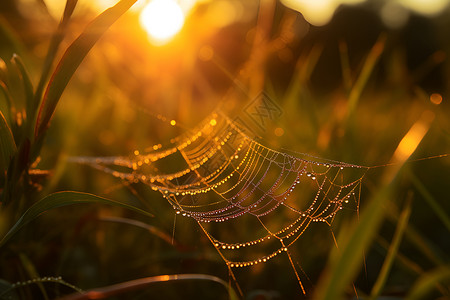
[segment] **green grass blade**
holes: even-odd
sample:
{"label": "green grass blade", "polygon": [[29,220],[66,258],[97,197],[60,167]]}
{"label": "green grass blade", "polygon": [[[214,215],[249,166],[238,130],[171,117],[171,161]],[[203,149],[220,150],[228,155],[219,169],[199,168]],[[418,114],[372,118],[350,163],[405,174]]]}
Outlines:
{"label": "green grass blade", "polygon": [[[26,52],[24,46],[16,32],[8,22],[6,18],[2,17],[0,19],[0,58],[6,60],[10,59],[14,53],[22,54]],[[2,11],[3,14],[6,11]]]}
{"label": "green grass blade", "polygon": [[224,286],[228,292],[230,300],[235,300],[239,299],[235,291],[230,287],[228,283],[218,277],[206,274],[176,274],[172,275],[162,275],[137,279],[105,287],[95,289],[81,293],[74,294],[58,299],[61,300],[82,300],[93,299],[95,294],[95,299],[109,299],[110,297],[119,295],[134,290],[142,289],[150,284],[172,281],[199,280],[204,280],[218,283]]}
{"label": "green grass blade", "polygon": [[35,136],[39,137],[45,132],[59,100],[69,81],[79,66],[90,50],[99,39],[110,26],[134,4],[137,0],[122,0],[114,6],[106,10],[92,21],[82,33],[69,47],[64,54],[51,78],[46,90],[42,103],[40,107],[35,127]]}
{"label": "green grass blade", "polygon": [[[424,272],[423,268],[418,264],[400,252],[397,252],[397,254],[395,258],[397,262],[399,265],[410,273],[417,275],[419,275]],[[376,239],[377,243],[387,252],[390,247],[390,246],[389,242],[379,235]]]}
{"label": "green grass blade", "polygon": [[350,93],[348,101],[348,115],[352,116],[359,100],[361,96],[362,92],[368,81],[372,73],[374,68],[378,61],[384,49],[386,38],[383,34],[378,40],[372,48],[364,64],[360,74],[355,83]]}
{"label": "green grass blade", "polygon": [[10,160],[14,155],[16,153],[17,149],[11,130],[7,123],[5,117],[0,110],[0,172],[3,174],[7,169],[9,165]]}
{"label": "green grass blade", "polygon": [[[450,283],[450,265],[437,268],[421,276],[416,282],[406,298],[406,299],[410,300],[423,299],[427,299],[426,295],[434,289],[435,289],[438,283],[445,282]],[[450,295],[447,287],[447,293],[446,297]]]}
{"label": "green grass blade", "polygon": [[[399,265],[407,270],[411,273],[415,275],[419,275],[419,276],[425,273],[425,270],[417,263],[400,252],[397,252],[397,254],[395,258]],[[391,247],[390,246],[388,242],[382,238],[383,237],[378,236],[377,241],[380,246],[387,250]],[[436,283],[436,287],[443,295],[446,291],[446,288],[440,283]],[[405,235],[405,241],[406,239],[406,233]],[[404,231],[407,232],[407,229]]]}
{"label": "green grass blade", "polygon": [[51,194],[45,197],[34,204],[24,213],[9,231],[2,239],[0,242],[0,247],[4,245],[17,231],[43,213],[49,210],[61,207],[75,204],[92,203],[106,204],[120,207],[135,211],[148,216],[153,216],[153,215],[143,210],[131,205],[113,200],[86,193],[70,191],[64,191]]}
{"label": "green grass blade", "polygon": [[385,285],[391,268],[397,255],[398,250],[404,233],[408,223],[411,210],[411,202],[408,200],[407,205],[400,215],[396,230],[391,244],[389,248],[387,256],[384,262],[379,275],[372,289],[371,294],[369,299],[372,300],[377,299]]}
{"label": "green grass blade", "polygon": [[[6,101],[6,110],[8,110],[8,115],[12,114],[10,113],[11,109],[13,103],[12,98],[5,83],[0,79],[0,90],[4,96],[4,97]],[[10,116],[8,117],[12,118]],[[1,64],[1,60],[0,62]]]}
{"label": "green grass blade", "polygon": [[111,222],[126,224],[142,228],[169,244],[174,246],[178,246],[178,242],[170,235],[168,234],[156,227],[145,223],[140,221],[127,218],[115,217],[108,216],[106,217],[102,217],[98,218],[102,221]]}
{"label": "green grass blade", "polygon": [[20,299],[13,287],[14,286],[10,283],[1,279],[0,280],[0,299],[20,300]]}
{"label": "green grass blade", "polygon": [[32,115],[31,114],[32,104],[34,96],[33,87],[30,77],[21,58],[16,54],[14,54],[12,58],[13,63],[15,64],[20,74],[21,80],[23,85],[25,97],[26,99],[26,109],[27,117]]}
{"label": "green grass blade", "polygon": [[[414,152],[427,132],[433,120],[429,114],[424,114],[411,128],[399,144],[392,157],[391,161],[394,162],[385,172],[379,189],[371,198],[361,214],[360,221],[347,231],[345,236],[347,240],[340,243],[343,247],[334,251],[337,255],[332,258],[326,273],[317,289],[315,299],[340,299],[344,291],[351,283],[356,273],[360,268],[363,260],[364,252],[369,246],[387,212],[396,187],[396,179],[400,171],[403,167],[405,163]],[[405,150],[403,141],[406,139],[412,139],[411,136],[415,136],[413,142],[408,145],[407,151]]]}
{"label": "green grass blade", "polygon": [[[364,252],[371,242],[383,218],[384,214],[385,203],[392,198],[394,188],[393,179],[391,183],[384,186],[376,193],[362,213],[359,222],[356,227],[351,228],[347,234],[349,238],[346,244],[341,247],[337,250],[338,254],[332,260],[328,269],[316,289],[316,294],[314,299],[324,299],[329,300],[342,299],[343,292],[351,283],[355,274],[361,266],[363,260]],[[338,241],[340,246],[344,243]]]}
{"label": "green grass blade", "polygon": [[[19,253],[19,258],[21,262],[23,267],[28,274],[29,278],[38,278],[40,277],[34,265],[31,261],[24,253]],[[49,298],[45,289],[42,283],[43,282],[36,282],[37,285],[41,293],[44,300],[49,300]]]}
{"label": "green grass blade", "polygon": [[410,178],[412,182],[418,191],[429,205],[433,211],[442,222],[445,226],[450,233],[450,219],[448,215],[446,213],[445,209],[442,208],[427,189],[417,177],[412,173],[410,173]]}
{"label": "green grass blade", "polygon": [[346,91],[349,92],[351,91],[352,83],[351,70],[350,66],[349,59],[348,47],[346,42],[341,40],[339,43],[339,50],[341,66],[342,77],[344,86]]}
{"label": "green grass blade", "polygon": [[316,45],[306,54],[301,56],[298,60],[296,64],[296,69],[292,79],[288,88],[287,87],[285,98],[287,99],[291,99],[292,102],[296,101],[299,93],[308,81],[318,62],[320,58],[323,51],[323,45]]}
{"label": "green grass blade", "polygon": [[[416,229],[411,225],[406,228],[405,233],[405,239],[412,243],[428,260],[437,266],[442,265],[444,261],[448,260],[448,256],[439,249],[433,247],[431,242]],[[394,224],[396,224],[398,220],[398,208],[394,203],[390,203],[387,209],[387,218]]]}
{"label": "green grass blade", "polygon": [[385,215],[386,206],[393,196],[396,185],[396,179],[405,162],[408,157],[404,157],[403,160],[387,169],[382,179],[381,186],[378,191],[371,198],[361,214],[352,227],[345,234],[345,241],[337,240],[340,247],[333,252],[328,266],[317,287],[314,299],[323,299],[330,300],[341,299],[345,289],[350,285],[356,273],[360,268],[363,261],[364,253],[374,239],[377,231]]}
{"label": "green grass blade", "polygon": [[[72,15],[78,1],[79,0],[67,0],[66,3],[63,15],[63,17],[51,39],[49,48],[46,57],[44,61],[42,73],[34,95],[33,105],[32,109],[33,113],[36,114],[36,112],[40,103],[45,84],[47,80],[49,75],[57,53],[60,45],[64,37],[64,33],[71,16]],[[32,121],[34,121],[35,115],[33,116]]]}

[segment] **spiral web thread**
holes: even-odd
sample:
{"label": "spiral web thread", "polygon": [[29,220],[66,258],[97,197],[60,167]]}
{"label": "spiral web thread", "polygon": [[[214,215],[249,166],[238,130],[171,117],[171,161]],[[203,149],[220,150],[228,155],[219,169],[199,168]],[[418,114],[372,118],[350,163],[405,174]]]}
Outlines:
{"label": "spiral web thread", "polygon": [[[266,262],[286,252],[303,293],[305,290],[292,258],[289,248],[299,239],[312,222],[322,222],[331,225],[338,211],[351,206],[358,208],[361,183],[367,167],[344,163],[306,159],[271,149],[259,143],[250,137],[230,119],[220,112],[214,112],[194,129],[171,140],[167,146],[155,145],[143,153],[135,151],[134,155],[126,157],[76,157],[77,162],[87,164],[128,182],[141,182],[160,192],[179,215],[195,219],[226,263],[230,274],[237,283],[232,269],[252,266]],[[255,236],[248,241],[250,235]]]}

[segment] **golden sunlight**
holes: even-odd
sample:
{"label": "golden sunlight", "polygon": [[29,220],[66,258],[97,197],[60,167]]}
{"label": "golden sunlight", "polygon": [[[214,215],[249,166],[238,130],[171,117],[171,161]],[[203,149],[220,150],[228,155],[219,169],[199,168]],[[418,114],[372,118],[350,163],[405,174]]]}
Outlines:
{"label": "golden sunlight", "polygon": [[418,13],[424,14],[427,15],[432,15],[437,14],[441,12],[447,7],[449,6],[449,1],[447,0],[399,0],[399,4],[400,3],[406,7]]}
{"label": "golden sunlight", "polygon": [[148,34],[152,43],[159,45],[161,45],[167,42],[180,31],[184,23],[185,18],[182,9],[176,1],[172,0],[152,0],[149,4],[145,6],[140,15],[140,22]]}
{"label": "golden sunlight", "polygon": [[[450,0],[392,0],[390,1],[386,1],[382,9],[381,14],[384,22],[391,27],[401,27],[408,20],[408,10],[425,15],[431,16],[440,13],[450,6]],[[367,0],[280,0],[284,5],[292,9],[300,12],[308,22],[314,25],[319,26],[325,25],[330,21],[338,7],[342,5],[349,5],[367,2]]]}
{"label": "golden sunlight", "polygon": [[423,113],[419,120],[413,124],[413,125],[407,133],[403,138],[399,144],[394,154],[393,159],[394,162],[403,162],[407,160],[412,154],[416,149],[419,144],[422,140],[425,135],[428,131],[433,120],[435,116],[433,112],[427,110],[423,112]]}
{"label": "golden sunlight", "polygon": [[366,1],[364,0],[317,0],[313,1],[309,0],[281,0],[282,3],[287,6],[302,13],[305,19],[310,23],[317,26],[321,26],[326,24],[330,21],[336,10],[340,5],[345,4],[356,4]]}
{"label": "golden sunlight", "polygon": [[289,7],[302,13],[306,20],[312,24],[318,26],[324,25],[329,22],[333,15],[335,10],[338,6],[335,1],[331,0],[305,1],[301,0],[282,0],[281,2],[288,7]]}

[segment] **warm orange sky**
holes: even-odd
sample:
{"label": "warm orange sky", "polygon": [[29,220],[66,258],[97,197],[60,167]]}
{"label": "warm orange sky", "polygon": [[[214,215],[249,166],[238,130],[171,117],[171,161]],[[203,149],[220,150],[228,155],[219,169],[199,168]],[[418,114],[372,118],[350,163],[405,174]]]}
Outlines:
{"label": "warm orange sky", "polygon": [[[209,2],[211,0],[138,0],[132,9],[141,13],[141,23],[148,33],[151,41],[155,44],[162,44],[170,40],[183,26],[185,17],[189,15],[193,8],[200,3]],[[389,27],[395,28],[400,27],[406,23],[411,12],[432,16],[438,14],[449,7],[450,0],[388,0],[390,1],[379,2],[379,12],[384,23]],[[369,0],[280,0],[284,5],[300,12],[308,22],[314,25],[319,26],[327,24],[333,16],[336,10],[342,5],[356,5]],[[216,0],[212,3],[217,9],[217,19],[223,19],[224,16],[234,16],[239,10],[239,1],[233,0]],[[80,4],[90,6],[95,5],[100,11],[115,4],[118,1],[112,0],[98,0],[94,1],[80,0]],[[45,0],[50,9],[55,15],[59,16],[64,8],[64,1],[54,0]]]}

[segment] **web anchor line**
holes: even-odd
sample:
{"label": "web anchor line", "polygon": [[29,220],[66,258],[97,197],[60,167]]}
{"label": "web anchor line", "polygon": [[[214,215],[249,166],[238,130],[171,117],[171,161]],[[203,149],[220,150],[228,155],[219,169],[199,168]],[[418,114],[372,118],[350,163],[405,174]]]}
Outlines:
{"label": "web anchor line", "polygon": [[[195,128],[171,140],[167,145],[157,144],[142,153],[135,151],[133,155],[112,157],[74,157],[71,161],[88,165],[129,183],[143,183],[162,195],[179,215],[195,219],[225,262],[234,281],[236,279],[231,269],[253,266],[264,263],[286,253],[293,268],[303,294],[305,290],[293,261],[289,250],[313,222],[323,222],[330,226],[338,212],[345,208],[358,211],[361,183],[366,171],[371,168],[335,161],[323,161],[301,158],[295,155],[275,150],[263,145],[247,135],[241,128],[221,112],[214,112]],[[261,227],[261,230],[243,230],[241,224],[249,224]],[[243,233],[230,235],[230,232]],[[247,251],[254,248],[258,251]]]}

